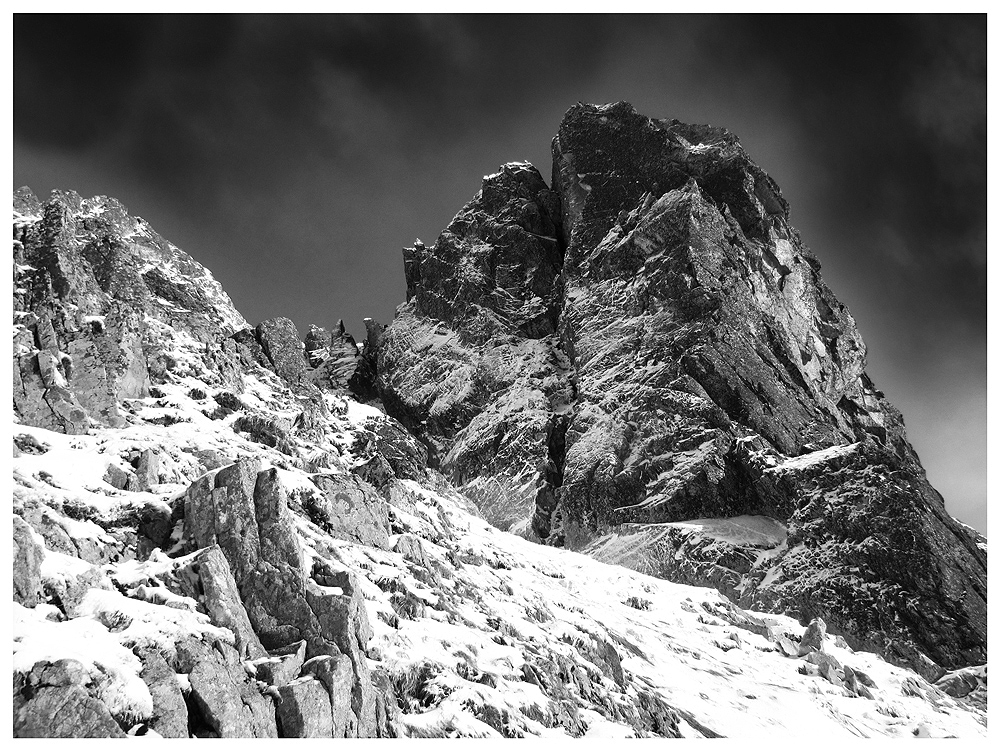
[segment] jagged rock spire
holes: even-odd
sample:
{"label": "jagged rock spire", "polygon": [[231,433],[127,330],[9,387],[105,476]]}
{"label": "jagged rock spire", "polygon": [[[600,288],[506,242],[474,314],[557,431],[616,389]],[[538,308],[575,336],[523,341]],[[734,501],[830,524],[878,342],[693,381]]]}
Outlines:
{"label": "jagged rock spire", "polygon": [[[530,191],[508,189],[497,203],[492,181],[505,185],[528,168],[506,166],[457,217],[433,247],[404,251],[409,299],[380,339],[377,383],[387,409],[429,443],[441,469],[476,499],[488,519],[656,575],[717,587],[746,604],[823,620],[857,647],[875,650],[930,675],[985,659],[985,556],[982,538],[950,517],[905,438],[902,418],[865,374],[865,348],[852,316],[821,280],[819,263],[788,222],[789,208],[778,187],[726,129],[645,118],[626,102],[604,105],[577,104],[567,112],[553,142],[553,192],[532,178]],[[494,258],[518,270],[533,268],[536,245],[511,244],[509,238],[533,236],[516,217],[555,212],[562,262],[546,296],[530,272],[499,283]],[[510,313],[536,294],[557,327],[558,337],[520,327]],[[694,534],[688,520],[719,519]],[[718,537],[705,546],[698,535],[711,526]]]}

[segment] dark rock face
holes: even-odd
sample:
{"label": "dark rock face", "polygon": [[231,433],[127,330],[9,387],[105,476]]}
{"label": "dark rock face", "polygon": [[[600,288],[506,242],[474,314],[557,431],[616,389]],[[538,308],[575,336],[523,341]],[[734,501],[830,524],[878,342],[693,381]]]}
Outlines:
{"label": "dark rock face", "polygon": [[352,394],[358,399],[364,403],[379,397],[377,385],[377,345],[385,326],[370,318],[365,318],[366,338],[355,370],[348,380],[348,386]]}
{"label": "dark rock face", "polygon": [[278,317],[264,321],[257,326],[255,332],[263,352],[279,376],[288,381],[295,382],[300,379],[306,368],[304,347],[294,323],[290,319]]}
{"label": "dark rock face", "polygon": [[[876,651],[913,668],[932,681],[941,675],[941,667],[985,662],[986,570],[985,539],[947,515],[941,496],[929,485],[919,464],[904,462],[877,443],[868,440],[840,457],[825,457],[818,453],[788,462],[770,469],[764,479],[781,477],[779,484],[795,502],[796,509],[789,522],[788,551],[772,564],[782,574],[766,585],[762,581],[744,603],[799,612],[803,618],[822,617],[834,632],[841,633],[853,648]],[[828,572],[823,586],[805,587],[798,582],[818,569]]]}
{"label": "dark rock face", "polygon": [[347,388],[358,367],[360,356],[359,350],[352,336],[346,332],[342,321],[338,321],[338,325],[331,331],[312,325],[305,339],[305,350],[309,365],[316,369],[309,375],[312,380],[322,387],[342,390]]}
{"label": "dark rock face", "polygon": [[33,607],[38,603],[42,595],[41,564],[44,557],[44,551],[32,537],[31,528],[19,515],[13,515],[13,589],[14,601],[28,607]]}
{"label": "dark rock face", "polygon": [[468,341],[485,342],[498,335],[513,334],[536,339],[554,333],[560,304],[558,278],[563,261],[559,239],[560,203],[536,169],[529,164],[510,163],[484,179],[480,193],[452,221],[430,251],[420,243],[403,251],[408,301],[413,301],[417,314],[458,325]]}
{"label": "dark rock face", "polygon": [[[568,111],[553,142],[553,187],[550,192],[528,165],[506,165],[460,213],[431,249],[418,245],[403,252],[409,300],[377,340],[377,385],[387,410],[429,446],[430,461],[472,498],[493,523],[608,559],[678,581],[718,587],[745,606],[793,613],[805,622],[818,617],[855,647],[872,649],[936,679],[943,670],[985,661],[986,570],[984,541],[949,517],[906,440],[902,418],[865,375],[865,348],[853,319],[820,278],[820,264],[788,222],[788,206],[776,185],[726,129],[649,119],[622,102],[603,106],[578,104]],[[695,536],[680,521],[760,518],[777,530],[758,539]]]}
{"label": "dark rock face", "polygon": [[[905,438],[901,418],[864,375],[864,348],[851,317],[818,277],[819,265],[788,223],[782,200],[763,200],[777,193],[727,132],[646,120],[624,105],[571,109],[554,143],[555,171],[564,194],[586,193],[567,213],[568,241],[563,341],[575,364],[579,398],[569,430],[561,500],[566,542],[579,547],[619,523],[655,523],[752,513],[790,522],[788,552],[770,558],[760,571],[781,570],[781,580],[743,594],[740,603],[824,617],[835,631],[932,675],[919,652],[948,667],[984,660],[985,557],[945,512]],[[822,473],[772,469],[788,457],[808,454],[824,464]],[[834,482],[827,479],[848,445],[857,445],[853,460]],[[833,572],[823,585],[806,585],[816,570]],[[903,591],[918,592],[920,605],[905,605]],[[955,576],[962,582],[951,595],[941,590]],[[635,175],[624,195],[622,174]]]}
{"label": "dark rock face", "polygon": [[482,190],[456,217],[430,250],[420,243],[404,251],[408,302],[400,308],[394,321],[375,341],[379,392],[388,411],[428,446],[430,466],[438,468],[480,506],[494,525],[528,532],[535,507],[540,509],[535,526],[545,527],[556,497],[557,471],[550,457],[551,445],[558,442],[571,392],[566,359],[557,348],[555,335],[560,302],[562,253],[559,201],[532,166],[513,162],[484,179]]}
{"label": "dark rock face", "polygon": [[[873,438],[907,458],[912,454],[902,435],[902,420],[864,376],[864,349],[851,317],[818,278],[818,264],[787,223],[787,211],[775,185],[746,156],[735,137],[725,131],[649,120],[624,103],[605,107],[574,107],[567,115],[552,146],[560,192],[586,197],[567,201],[566,307],[561,319],[563,342],[575,365],[579,398],[568,436],[564,489],[567,517],[593,516],[593,524],[733,514],[730,507],[765,511],[770,498],[750,498],[734,464],[735,439],[760,435],[781,454],[793,456],[838,444]],[[615,457],[592,454],[594,448],[614,447]]]}

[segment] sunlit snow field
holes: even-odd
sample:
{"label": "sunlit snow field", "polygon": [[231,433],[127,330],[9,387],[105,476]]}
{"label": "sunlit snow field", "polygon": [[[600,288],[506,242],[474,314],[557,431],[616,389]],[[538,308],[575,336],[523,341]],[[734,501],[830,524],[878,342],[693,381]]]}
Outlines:
{"label": "sunlit snow field", "polygon": [[[369,619],[375,631],[368,656],[393,674],[424,670],[431,707],[404,707],[403,724],[412,735],[501,736],[479,717],[489,705],[508,717],[512,735],[564,735],[532,718],[549,700],[525,675],[526,654],[560,652],[600,676],[601,667],[585,663],[577,644],[598,639],[612,644],[620,657],[624,688],[605,673],[608,699],[637,685],[654,691],[679,711],[685,736],[719,735],[749,739],[926,736],[986,737],[975,714],[909,672],[828,641],[827,652],[875,681],[874,700],[864,699],[815,675],[800,674],[801,660],[784,656],[773,643],[714,614],[726,609],[724,597],[712,590],[673,584],[568,551],[542,546],[490,527],[462,497],[442,485],[439,492],[409,480],[397,484],[389,497],[399,530],[417,538],[429,563],[419,569],[399,553],[331,538],[302,515],[295,518],[306,555],[335,554],[361,576]],[[248,454],[278,468],[286,490],[308,482],[308,474],[289,458],[205,416],[189,390],[205,384],[193,377],[163,387],[165,397],[133,401],[134,415],[124,429],[97,429],[85,436],[69,436],[15,424],[14,435],[30,435],[48,449],[40,455],[23,454],[13,459],[15,504],[35,497],[46,507],[59,508],[66,502],[91,506],[102,513],[141,503],[168,503],[183,492],[199,470],[194,450],[213,450],[230,461]],[[173,638],[178,631],[214,630],[193,600],[167,605],[93,589],[84,603],[85,616],[64,623],[50,620],[54,607],[14,608],[14,668],[23,670],[39,659],[74,658],[109,675],[107,698],[142,714],[151,700],[130,647]],[[163,482],[144,494],[117,490],[103,480],[108,463],[122,463],[121,454],[148,447],[159,451]],[[323,472],[344,472],[350,469],[352,436],[369,419],[385,419],[378,410],[347,398],[331,397],[334,444],[342,451],[340,462]],[[744,541],[782,535],[782,528],[751,517],[686,521],[709,535]],[[147,561],[104,565],[104,572],[120,584],[154,575],[156,566],[169,563],[161,551]],[[632,736],[631,726],[611,722],[595,710],[582,709],[586,738]],[[253,379],[244,400],[280,413],[284,398],[276,381]],[[50,581],[83,573],[91,564],[48,550],[42,576]],[[51,513],[70,537],[100,542],[106,532],[97,524]],[[112,633],[93,615],[115,609],[129,614],[132,625]],[[805,629],[789,617],[757,614],[757,618],[796,637]],[[402,593],[413,604],[403,618],[392,605]],[[167,413],[182,421],[166,426],[145,421]],[[432,580],[420,571],[435,570]]]}

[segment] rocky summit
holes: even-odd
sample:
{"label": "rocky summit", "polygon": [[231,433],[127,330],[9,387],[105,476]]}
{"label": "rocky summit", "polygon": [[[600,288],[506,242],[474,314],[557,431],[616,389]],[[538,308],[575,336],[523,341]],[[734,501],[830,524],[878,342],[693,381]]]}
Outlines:
{"label": "rocky summit", "polygon": [[370,319],[361,345],[338,323],[301,332],[287,317],[248,324],[210,272],[113,199],[58,191],[43,203],[24,187],[14,193],[13,472],[13,729],[15,737],[752,737],[986,736],[986,539],[949,516],[905,436],[902,418],[865,373],[865,347],[852,316],[820,279],[820,263],[795,231],[779,188],[725,129],[647,118],[623,103],[570,107],[554,139],[551,184],[533,165],[513,161],[489,176],[434,243],[403,250],[406,299],[387,326]]}

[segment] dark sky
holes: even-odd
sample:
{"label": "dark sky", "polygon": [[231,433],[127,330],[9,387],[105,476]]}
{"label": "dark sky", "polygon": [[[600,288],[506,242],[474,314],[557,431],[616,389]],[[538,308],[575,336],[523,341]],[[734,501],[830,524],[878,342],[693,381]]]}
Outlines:
{"label": "dark sky", "polygon": [[986,16],[262,16],[19,16],[14,17],[14,187],[26,184],[43,197],[54,187],[114,196],[214,272],[251,323],[282,314],[299,325],[344,323],[360,339],[363,316],[388,322],[405,294],[400,247],[434,238],[479,187],[481,177],[507,161],[527,159],[551,176],[550,142],[566,109],[577,101],[601,103],[627,99],[646,115],[725,126],[737,134],[752,157],[777,180],[792,208],[792,221],[824,265],[824,278],[857,319],[869,349],[869,374],[905,416],[910,438],[953,514],[986,532]]}

